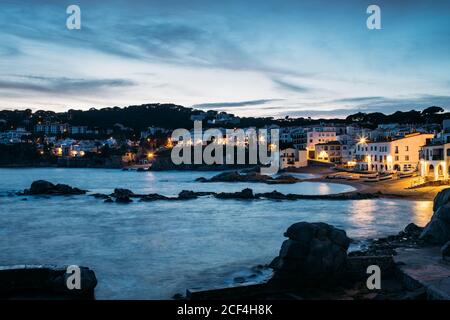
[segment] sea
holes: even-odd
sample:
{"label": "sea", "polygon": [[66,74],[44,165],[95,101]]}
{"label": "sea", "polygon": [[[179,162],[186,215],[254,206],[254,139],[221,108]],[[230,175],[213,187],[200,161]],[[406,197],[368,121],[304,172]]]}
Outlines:
{"label": "sea", "polygon": [[[399,233],[410,221],[422,226],[431,219],[433,202],[396,199],[344,200],[308,200],[286,201],[262,200],[229,200],[206,197],[185,201],[134,202],[129,204],[106,203],[89,195],[69,196],[16,196],[17,192],[29,187],[33,181],[43,179],[55,183],[62,183],[87,190],[91,193],[112,193],[115,188],[127,188],[137,193],[157,193],[173,197],[183,190],[229,192],[250,188],[257,192],[278,191],[284,193],[309,194],[333,194],[354,190],[350,185],[316,182],[304,182],[286,185],[270,185],[258,183],[202,183],[194,181],[200,177],[209,178],[220,172],[184,171],[138,172],[107,169],[45,168],[0,168],[0,265],[34,264],[75,265],[87,266],[95,271],[98,280],[96,299],[169,299],[176,293],[184,294],[187,288],[211,288],[231,285],[239,279],[258,282],[271,275],[269,270],[263,269],[255,273],[255,266],[268,264],[278,253],[284,238],[283,233],[292,224],[300,221],[325,222],[345,230],[354,241],[351,250],[356,248],[369,238],[376,238]],[[301,178],[312,178],[310,174],[295,174]]]}

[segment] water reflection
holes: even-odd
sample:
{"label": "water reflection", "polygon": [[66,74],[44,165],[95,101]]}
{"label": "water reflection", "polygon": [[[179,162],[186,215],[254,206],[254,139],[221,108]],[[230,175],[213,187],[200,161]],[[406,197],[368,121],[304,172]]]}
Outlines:
{"label": "water reflection", "polygon": [[377,201],[368,199],[368,200],[351,201],[350,209],[350,222],[356,226],[354,227],[359,227],[364,228],[374,222],[375,218],[375,213],[377,209]]}
{"label": "water reflection", "polygon": [[323,195],[328,194],[332,193],[331,192],[330,186],[327,184],[323,183],[322,182],[319,186],[318,190],[319,194]]}
{"label": "water reflection", "polygon": [[425,226],[430,220],[433,213],[433,201],[416,201],[415,200],[413,208],[412,206],[413,212],[413,222],[418,225],[421,226]]}

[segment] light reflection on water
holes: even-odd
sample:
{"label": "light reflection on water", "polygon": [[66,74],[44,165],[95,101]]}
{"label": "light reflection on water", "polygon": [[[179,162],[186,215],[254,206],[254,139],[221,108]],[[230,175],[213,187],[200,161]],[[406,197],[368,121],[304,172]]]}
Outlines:
{"label": "light reflection on water", "polygon": [[427,224],[430,220],[433,213],[433,201],[414,201],[414,206],[412,207],[413,211],[414,218],[413,222],[418,225],[423,226]]}
{"label": "light reflection on water", "polygon": [[183,292],[188,287],[207,287],[230,282],[226,278],[240,270],[259,264],[268,263],[277,254],[283,239],[283,233],[290,224],[300,221],[323,221],[344,229],[355,239],[383,236],[396,233],[411,221],[423,226],[431,216],[432,202],[383,199],[352,201],[275,201],[261,200],[253,201],[219,200],[212,198],[205,198],[189,201],[164,201],[145,203],[135,202],[129,205],[105,204],[100,200],[85,196],[43,198],[39,197],[28,197],[28,201],[21,201],[19,197],[7,197],[5,192],[27,188],[33,180],[42,179],[69,184],[95,192],[110,193],[115,186],[129,188],[137,192],[156,192],[164,194],[175,194],[184,189],[195,190],[236,191],[248,186],[259,192],[277,189],[285,193],[307,193],[312,194],[349,191],[348,187],[336,184],[314,183],[276,186],[260,184],[202,184],[194,182],[195,178],[202,176],[210,177],[216,173],[208,172],[168,172],[140,173],[109,170],[68,169],[0,169],[0,221],[0,265],[29,263],[70,264],[86,265],[94,269],[100,282],[96,291],[98,298],[133,298],[138,299],[167,298],[176,292]]}

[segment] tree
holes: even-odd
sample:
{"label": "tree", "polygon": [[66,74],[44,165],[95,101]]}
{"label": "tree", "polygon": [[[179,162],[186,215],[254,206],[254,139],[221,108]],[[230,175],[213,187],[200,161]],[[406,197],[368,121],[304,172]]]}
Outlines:
{"label": "tree", "polygon": [[433,114],[444,112],[444,109],[441,107],[436,106],[432,106],[427,108],[422,111],[422,115],[426,116],[435,115]]}

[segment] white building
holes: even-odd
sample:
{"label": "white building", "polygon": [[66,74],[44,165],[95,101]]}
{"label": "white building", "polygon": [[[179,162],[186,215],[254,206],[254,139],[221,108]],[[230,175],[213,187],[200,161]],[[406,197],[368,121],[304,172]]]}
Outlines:
{"label": "white building", "polygon": [[305,150],[300,150],[292,148],[288,148],[280,151],[280,165],[281,169],[283,169],[289,167],[293,167],[298,168],[307,166],[307,151]]}
{"label": "white building", "polygon": [[419,154],[422,146],[426,145],[433,137],[433,134],[427,134],[415,133],[413,134],[405,135],[405,137],[396,139],[374,142],[369,142],[362,139],[356,146],[355,151],[356,165],[359,170],[374,171],[380,172],[396,170],[397,171],[406,171],[417,170],[419,163]]}
{"label": "white building", "polygon": [[334,131],[325,131],[324,132],[325,128],[313,128],[313,130],[308,132],[307,133],[307,141],[306,148],[308,151],[308,157],[312,159],[316,158],[315,152],[315,148],[316,144],[328,143],[328,142],[332,141],[336,141],[336,132]]}
{"label": "white building", "polygon": [[434,139],[430,140],[426,145],[422,147],[420,154],[420,176],[426,180],[445,180],[449,179],[450,165],[450,120],[444,120],[442,131],[436,135]]}
{"label": "white building", "polygon": [[338,141],[328,141],[330,142],[316,144],[315,149],[315,159],[319,161],[329,162],[336,163],[341,163],[342,161],[342,146],[340,142]]}

